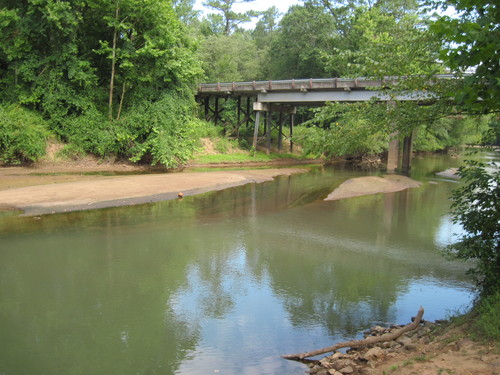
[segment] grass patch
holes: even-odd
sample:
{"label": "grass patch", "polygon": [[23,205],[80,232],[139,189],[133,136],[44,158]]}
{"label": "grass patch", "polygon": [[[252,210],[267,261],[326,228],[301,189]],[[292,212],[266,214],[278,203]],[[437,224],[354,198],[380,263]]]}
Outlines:
{"label": "grass patch", "polygon": [[494,294],[484,298],[479,301],[476,307],[472,312],[473,317],[472,326],[472,335],[475,340],[494,341],[498,342],[500,339],[500,291],[498,291]]}
{"label": "grass patch", "polygon": [[485,343],[495,343],[499,346],[500,338],[500,291],[491,295],[483,297],[476,301],[471,311],[454,316],[449,316],[449,322],[443,326],[438,328],[435,333],[438,337],[453,327],[461,327],[460,333],[451,334],[440,341],[444,346],[457,341],[465,337],[469,337],[474,340]]}
{"label": "grass patch", "polygon": [[256,152],[253,156],[249,153],[241,152],[233,152],[235,153],[220,154],[204,155],[200,155],[196,157],[193,161],[197,163],[203,164],[216,163],[236,163],[259,162],[267,162],[276,160],[287,159],[301,160],[306,159],[302,156],[300,156],[293,154],[283,154],[271,153],[268,155],[263,152]]}
{"label": "grass patch", "polygon": [[417,356],[413,357],[413,360],[417,362],[426,362],[430,360],[431,358],[425,355],[419,355],[421,356]]}
{"label": "grass patch", "polygon": [[[400,367],[399,365],[393,364],[395,365],[391,365],[389,368],[389,371],[392,372],[393,372],[399,369]],[[385,371],[384,372],[385,374]]]}

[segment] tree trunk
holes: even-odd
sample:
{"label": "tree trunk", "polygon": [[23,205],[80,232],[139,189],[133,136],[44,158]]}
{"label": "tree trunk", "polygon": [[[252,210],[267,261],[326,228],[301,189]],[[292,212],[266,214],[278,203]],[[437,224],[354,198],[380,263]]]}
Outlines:
{"label": "tree trunk", "polygon": [[126,90],[126,82],[123,82],[121,95],[120,100],[119,107],[117,115],[117,121],[121,120],[120,119],[121,114],[124,100],[124,98]]}
{"label": "tree trunk", "polygon": [[115,17],[115,25],[113,37],[112,48],[112,65],[110,82],[109,97],[108,116],[111,121],[113,118],[113,100],[114,84],[115,76],[116,54],[116,49],[118,29],[118,25],[117,25],[119,14],[119,7],[117,2]]}

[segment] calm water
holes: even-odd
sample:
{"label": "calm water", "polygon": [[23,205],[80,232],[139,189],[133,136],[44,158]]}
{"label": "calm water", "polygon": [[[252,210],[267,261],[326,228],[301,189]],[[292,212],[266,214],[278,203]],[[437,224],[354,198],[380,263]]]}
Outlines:
{"label": "calm water", "polygon": [[389,323],[407,323],[422,304],[426,310],[424,318],[434,320],[467,306],[472,298],[471,286],[464,274],[465,264],[445,260],[438,251],[451,241],[453,232],[459,231],[446,215],[449,205],[448,195],[458,183],[437,177],[434,173],[459,164],[459,160],[442,157],[415,160],[413,176],[425,184],[420,188],[398,193],[327,202],[321,201],[331,190],[347,179],[364,173],[341,168],[315,168],[308,174],[280,178],[273,182],[242,187],[169,202],[88,212],[45,216],[38,218],[0,217],[0,375],[45,374],[304,374],[305,365],[280,359],[278,355],[309,350],[329,345],[336,341],[357,337],[360,332],[374,324]]}

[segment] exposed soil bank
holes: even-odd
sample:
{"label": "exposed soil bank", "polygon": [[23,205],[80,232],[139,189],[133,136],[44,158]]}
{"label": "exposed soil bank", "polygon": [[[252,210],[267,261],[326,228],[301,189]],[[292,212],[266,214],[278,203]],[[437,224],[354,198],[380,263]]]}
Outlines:
{"label": "exposed soil bank", "polygon": [[[179,191],[185,196],[224,189],[249,183],[258,183],[271,180],[276,176],[307,172],[307,169],[291,168],[269,169],[232,171],[190,172],[154,174],[148,174],[128,176],[83,176],[83,182],[77,175],[78,181],[29,186],[0,190],[0,209],[18,209],[24,211],[24,215],[35,215],[119,206],[146,203],[177,198]],[[2,168],[0,176],[8,178],[8,172],[14,170]],[[20,177],[24,183],[30,176],[22,173]],[[37,177],[58,177],[45,175],[46,176],[34,176],[38,183]]]}
{"label": "exposed soil bank", "polygon": [[387,193],[401,191],[409,188],[413,188],[421,186],[421,183],[404,176],[396,175],[386,175],[382,177],[372,176],[368,176],[350,179],[343,183],[328,196],[325,200],[335,200],[359,196],[380,193]]}
{"label": "exposed soil bank", "polygon": [[[384,342],[373,346],[350,350],[345,354],[338,352],[311,364],[309,372],[316,375],[440,375],[446,374],[461,375],[500,375],[500,359],[498,346],[494,344],[484,344],[471,340],[462,326],[441,326],[441,322],[437,323],[424,322],[420,327],[401,336],[394,341]],[[388,328],[377,326],[364,333],[365,337],[381,335],[399,327],[395,326]]]}

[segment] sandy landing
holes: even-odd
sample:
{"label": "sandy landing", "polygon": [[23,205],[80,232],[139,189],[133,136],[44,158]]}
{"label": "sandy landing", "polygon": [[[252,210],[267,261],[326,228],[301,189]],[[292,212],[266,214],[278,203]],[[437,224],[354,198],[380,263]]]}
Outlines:
{"label": "sandy landing", "polygon": [[104,177],[81,181],[58,183],[23,187],[0,190],[0,209],[16,209],[23,210],[25,215],[34,215],[92,209],[152,202],[177,198],[179,192],[186,196],[237,186],[249,183],[258,183],[271,180],[276,176],[307,172],[307,169],[291,168],[269,169],[232,171],[190,172],[140,175],[128,176]]}
{"label": "sandy landing", "polygon": [[350,179],[343,183],[329,195],[325,200],[335,200],[359,196],[380,193],[387,193],[401,191],[410,188],[419,187],[421,183],[404,176],[396,175],[386,175],[382,177],[372,176],[361,177]]}

